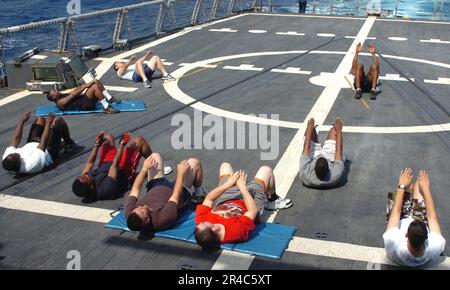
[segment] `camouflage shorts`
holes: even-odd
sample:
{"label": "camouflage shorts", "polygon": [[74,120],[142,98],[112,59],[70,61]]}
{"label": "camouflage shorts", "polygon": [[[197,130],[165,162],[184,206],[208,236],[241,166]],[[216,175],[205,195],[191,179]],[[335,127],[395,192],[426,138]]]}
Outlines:
{"label": "camouflage shorts", "polygon": [[[427,223],[427,214],[425,205],[424,201],[412,198],[412,194],[408,192],[405,192],[401,211],[401,219],[410,217],[415,220],[419,220]],[[395,193],[389,192],[388,195],[388,199],[386,211],[386,219],[388,222],[391,211],[394,205]]]}

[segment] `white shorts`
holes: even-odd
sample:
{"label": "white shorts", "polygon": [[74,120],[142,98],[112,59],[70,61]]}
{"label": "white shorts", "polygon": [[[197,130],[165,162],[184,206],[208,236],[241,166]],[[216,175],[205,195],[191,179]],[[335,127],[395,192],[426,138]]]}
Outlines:
{"label": "white shorts", "polygon": [[323,145],[323,147],[320,143],[316,143],[312,141],[310,147],[310,156],[314,159],[318,157],[319,156],[323,157],[332,162],[334,162],[336,150],[336,141],[334,140],[326,140]]}

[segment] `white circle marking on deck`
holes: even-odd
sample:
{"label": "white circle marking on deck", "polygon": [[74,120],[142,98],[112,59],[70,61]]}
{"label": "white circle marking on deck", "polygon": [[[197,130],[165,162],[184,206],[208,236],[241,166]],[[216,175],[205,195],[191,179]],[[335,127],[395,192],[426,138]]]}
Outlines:
{"label": "white circle marking on deck", "polygon": [[[287,128],[298,129],[302,127],[303,123],[287,121],[267,119],[229,111],[214,107],[199,101],[195,102],[196,100],[182,91],[178,85],[179,79],[185,74],[192,70],[206,65],[233,59],[245,58],[259,56],[271,56],[291,54],[302,54],[307,51],[302,50],[300,51],[287,51],[259,52],[224,56],[195,62],[182,67],[171,73],[178,80],[170,82],[165,82],[163,85],[167,93],[174,99],[193,108],[207,113],[226,118],[265,125],[282,127]],[[376,127],[370,127],[360,126],[362,127],[348,126],[344,127],[344,132],[361,133],[385,133],[389,134],[408,133],[428,133],[435,132],[450,131],[450,123],[444,124],[435,124],[419,126]],[[389,58],[427,64],[446,68],[450,69],[450,64],[420,59],[389,55],[384,55],[385,58]],[[322,54],[336,54],[336,51],[323,51]]]}

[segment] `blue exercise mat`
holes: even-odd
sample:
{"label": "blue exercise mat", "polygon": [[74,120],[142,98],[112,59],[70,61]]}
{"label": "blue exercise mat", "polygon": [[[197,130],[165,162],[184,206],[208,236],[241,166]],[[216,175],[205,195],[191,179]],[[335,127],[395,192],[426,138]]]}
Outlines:
{"label": "blue exercise mat", "polygon": [[[54,112],[57,116],[68,115],[86,114],[99,113],[103,113],[103,107],[101,103],[97,102],[95,110],[91,110],[85,111],[86,110],[69,111],[65,111],[61,110],[54,104],[44,105],[38,106],[35,112],[36,117],[43,116],[48,116],[49,113]],[[146,111],[146,106],[144,101],[135,101],[125,100],[118,104],[112,104],[112,107],[117,109],[122,112],[131,112]]]}
{"label": "blue exercise mat", "polygon": [[[288,226],[279,224],[265,223],[260,223],[256,225],[256,229],[250,232],[249,240],[241,243],[234,243],[222,244],[221,248],[223,249],[245,253],[273,259],[280,259],[294,235],[297,229],[296,227]],[[195,211],[187,211],[177,222],[172,228],[154,234],[158,237],[179,240],[191,243],[196,243],[194,234],[195,224]],[[131,232],[127,226],[123,211],[122,211],[104,226],[107,228],[122,230]]]}

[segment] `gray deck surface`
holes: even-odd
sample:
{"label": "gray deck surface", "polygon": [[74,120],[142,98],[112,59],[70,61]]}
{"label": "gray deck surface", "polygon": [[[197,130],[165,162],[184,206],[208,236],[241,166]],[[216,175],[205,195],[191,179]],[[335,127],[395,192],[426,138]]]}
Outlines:
{"label": "gray deck surface", "polygon": [[[298,226],[296,236],[315,239],[316,232],[328,233],[326,240],[373,247],[383,247],[382,235],[385,229],[385,208],[387,192],[394,190],[400,170],[408,166],[416,171],[420,168],[428,170],[431,176],[432,188],[445,238],[450,232],[450,177],[450,132],[398,134],[344,133],[344,153],[348,159],[348,183],[338,188],[323,191],[304,188],[297,176],[287,196],[294,201],[294,206],[277,214],[275,222]],[[65,269],[67,262],[66,253],[74,248],[82,253],[82,269],[180,269],[180,265],[190,263],[197,269],[211,269],[220,253],[204,253],[195,245],[157,238],[145,242],[137,240],[136,235],[104,229],[103,224],[0,208],[0,269]],[[218,68],[205,70],[180,80],[179,85],[183,92],[196,99],[207,97],[203,102],[220,109],[246,114],[279,114],[282,121],[303,122],[324,88],[310,83],[309,79],[323,72],[335,72],[344,54],[308,54],[286,63],[296,55],[285,55],[242,58],[225,61]],[[170,71],[178,69],[178,65],[222,56],[263,51],[318,50],[346,52],[353,41],[344,36],[355,36],[366,19],[295,17],[280,17],[257,15],[248,15],[185,34],[155,47],[157,54],[174,64],[166,67]],[[165,92],[160,79],[153,80],[153,89],[145,89],[139,84],[118,80],[112,68],[100,79],[107,85],[140,88],[132,93],[112,92],[121,99],[145,100],[148,111],[113,115],[96,114],[65,117],[75,140],[82,146],[91,146],[98,131],[102,129],[115,135],[140,127],[133,135],[142,134],[150,143],[154,151],[160,152],[167,163],[175,168],[179,160],[194,156],[203,162],[205,173],[204,187],[209,191],[216,185],[220,162],[229,161],[236,168],[244,168],[252,176],[262,164],[276,166],[278,159],[267,162],[260,161],[260,150],[174,150],[171,145],[171,135],[176,128],[170,125],[174,110],[192,117],[194,111],[173,99]],[[432,125],[450,123],[445,110],[450,110],[450,85],[424,83],[424,79],[450,78],[450,69],[402,60],[380,59],[381,75],[400,74],[390,64],[416,80],[414,85],[409,82],[383,81],[381,94],[376,101],[367,101],[371,108],[365,108],[360,101],[354,100],[352,89],[342,89],[324,124],[331,125],[337,116],[344,118],[344,126],[371,126],[380,127]],[[381,54],[402,56],[446,63],[450,63],[448,44],[420,43],[422,39],[450,40],[450,25],[377,21],[368,36],[376,38],[377,49]],[[20,181],[0,168],[0,188],[18,182],[0,193],[10,195],[113,210],[123,204],[124,199],[84,204],[71,193],[71,183],[79,173],[87,158],[85,154],[59,166],[54,170]],[[257,257],[249,269],[365,269],[368,263],[287,252],[279,262]],[[48,103],[44,95],[32,95],[0,107],[0,149],[7,146],[20,116],[38,105]],[[292,66],[312,72],[311,76],[279,73],[224,70],[223,66],[244,64],[267,68]],[[295,129],[280,128],[280,158],[296,133]],[[304,32],[305,36],[298,37],[275,35],[287,31]],[[240,30],[235,33],[210,32],[209,28],[225,28]],[[336,34],[334,41],[322,47],[331,38],[319,37],[318,33]],[[13,93],[9,90],[0,89],[1,99]],[[267,30],[266,34],[250,34],[251,29]],[[387,37],[407,37],[408,41],[392,41]],[[371,58],[361,55],[361,60],[368,68]],[[324,140],[327,132],[320,132],[319,139]],[[28,133],[29,124],[25,127],[24,136]],[[251,76],[249,81],[235,84]],[[444,254],[449,253],[448,243]],[[382,266],[387,269],[396,267]]]}

